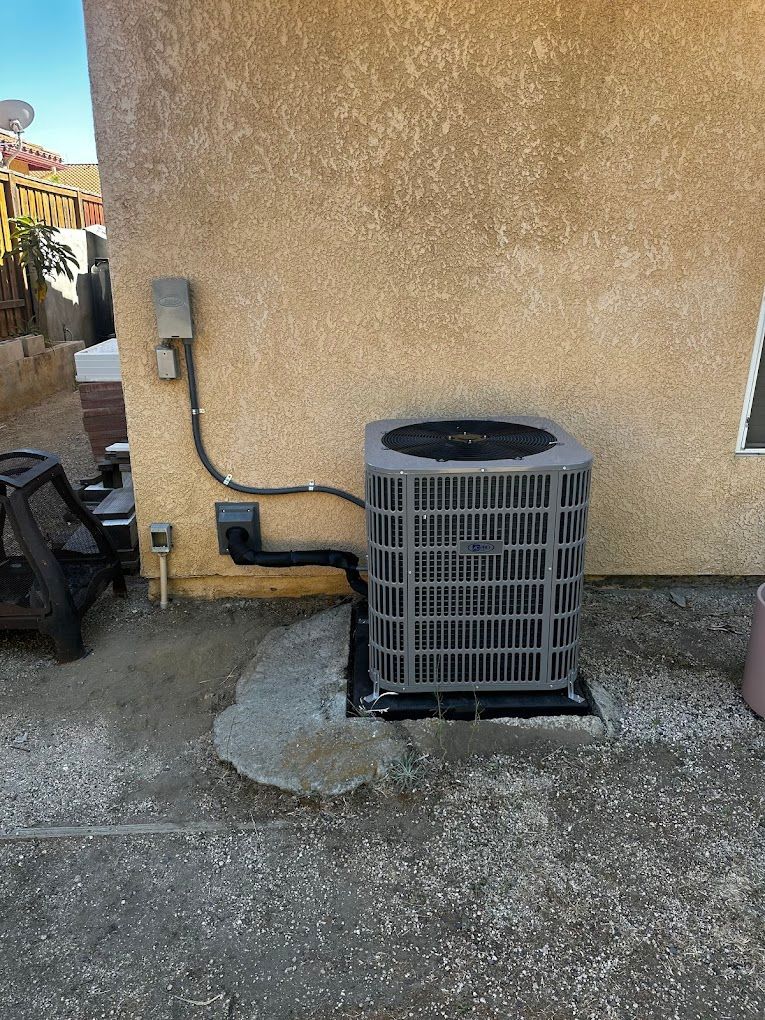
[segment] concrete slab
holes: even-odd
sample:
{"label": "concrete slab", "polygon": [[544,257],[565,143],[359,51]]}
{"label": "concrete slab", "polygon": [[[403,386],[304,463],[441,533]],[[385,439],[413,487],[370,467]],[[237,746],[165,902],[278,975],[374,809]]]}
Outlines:
{"label": "concrete slab", "polygon": [[400,724],[415,749],[422,754],[437,755],[449,760],[465,760],[473,756],[490,757],[496,754],[509,754],[521,751],[544,753],[557,747],[577,747],[606,739],[607,731],[603,721],[597,716],[545,716],[526,719],[496,719],[471,722],[430,719],[423,719]]}
{"label": "concrete slab", "polygon": [[329,797],[346,793],[384,773],[389,763],[404,754],[407,744],[391,732],[390,725],[374,719],[353,721],[346,718],[345,667],[347,660],[351,608],[342,605],[285,628],[277,628],[265,638],[254,661],[245,669],[237,686],[236,703],[215,718],[213,737],[217,754],[244,775],[260,783],[304,796]]}
{"label": "concrete slab", "polygon": [[257,657],[244,672],[237,687],[236,704],[226,709],[214,722],[214,742],[217,753],[244,775],[257,782],[305,796],[333,797],[350,791],[385,774],[390,765],[414,753],[453,760],[526,750],[546,751],[552,748],[579,746],[608,739],[614,732],[614,707],[605,697],[597,715],[463,721],[424,719],[401,722],[386,721],[384,713],[360,717],[346,717],[346,671],[350,622],[350,606],[339,606],[285,628],[278,628],[264,640]]}

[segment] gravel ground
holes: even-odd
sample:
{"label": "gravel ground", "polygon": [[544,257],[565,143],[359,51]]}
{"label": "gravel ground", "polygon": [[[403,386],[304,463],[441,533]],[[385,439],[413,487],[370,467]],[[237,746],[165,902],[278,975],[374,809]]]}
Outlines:
{"label": "gravel ground", "polygon": [[251,785],[215,760],[209,738],[211,718],[232,699],[235,680],[268,629],[324,608],[329,601],[177,603],[165,614],[147,604],[142,583],[133,583],[127,603],[105,596],[89,617],[86,638],[95,651],[81,663],[57,667],[37,636],[0,636],[0,766],[4,782],[0,826],[216,821],[227,831],[0,842],[0,1015],[17,1018],[329,1018],[381,1020],[440,1017],[509,1018],[762,1018],[765,1014],[765,726],[740,703],[739,688],[753,586],[687,586],[676,605],[668,590],[590,588],[585,606],[584,671],[620,703],[622,726],[614,741],[537,757],[524,753],[458,763],[424,760],[415,790],[404,793],[390,780],[329,804],[308,803]]}
{"label": "gravel ground", "polygon": [[[391,780],[328,804],[309,803],[252,785],[217,761],[209,741],[212,718],[232,700],[237,677],[268,631],[330,606],[333,600],[177,602],[165,614],[147,603],[144,583],[134,581],[124,602],[105,595],[87,617],[84,636],[93,653],[78,663],[58,667],[46,642],[35,635],[0,634],[0,1017],[55,1020],[215,1018],[219,1020],[405,1020],[409,1018],[733,1020],[765,1017],[765,725],[741,704],[739,686],[754,589],[752,585],[688,585],[680,590],[591,587],[586,595],[582,670],[618,703],[621,725],[614,741],[538,756],[524,752],[454,763],[432,758],[419,762],[415,790],[404,792]],[[93,470],[75,394],[65,394],[0,425],[0,449],[31,445],[58,452],[75,479]],[[179,831],[147,835],[131,828],[65,838],[2,839],[17,826],[124,826],[176,822]],[[222,831],[192,834],[187,827],[203,820]]]}
{"label": "gravel ground", "polygon": [[83,430],[81,406],[78,391],[55,393],[42,404],[31,407],[9,418],[0,417],[0,452],[21,448],[34,448],[59,455],[70,480],[74,482],[95,473],[95,465],[87,438]]}

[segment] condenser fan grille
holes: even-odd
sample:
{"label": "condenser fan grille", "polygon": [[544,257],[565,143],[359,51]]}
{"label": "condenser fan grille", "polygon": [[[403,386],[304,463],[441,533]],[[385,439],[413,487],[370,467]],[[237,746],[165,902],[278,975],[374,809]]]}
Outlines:
{"label": "condenser fan grille", "polygon": [[556,437],[546,430],[516,423],[490,420],[455,420],[418,423],[412,423],[388,432],[381,439],[386,448],[406,455],[442,461],[518,460],[545,451],[557,443]]}

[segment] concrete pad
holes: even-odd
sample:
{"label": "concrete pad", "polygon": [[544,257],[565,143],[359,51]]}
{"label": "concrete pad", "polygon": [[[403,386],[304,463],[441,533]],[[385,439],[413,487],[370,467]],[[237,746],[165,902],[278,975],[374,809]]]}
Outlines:
{"label": "concrete pad", "polygon": [[434,755],[453,761],[462,761],[474,756],[483,757],[524,751],[536,754],[544,754],[557,747],[576,747],[607,739],[606,727],[600,718],[593,716],[540,716],[528,719],[513,718],[482,720],[474,722],[427,719],[408,721],[400,724],[415,749],[422,754]]}
{"label": "concrete pad", "polygon": [[333,797],[350,791],[385,774],[391,762],[403,759],[408,751],[451,760],[528,750],[543,753],[554,747],[571,747],[608,739],[614,732],[611,703],[594,715],[460,721],[428,719],[388,722],[382,713],[361,717],[346,717],[346,678],[351,608],[345,604],[284,628],[277,628],[265,638],[254,661],[244,672],[237,687],[236,703],[218,716],[214,725],[214,745],[219,756],[254,781],[306,796]]}
{"label": "concrete pad", "polygon": [[277,628],[263,640],[258,654],[237,684],[236,703],[215,718],[213,738],[218,755],[251,779],[298,795],[328,797],[346,793],[384,773],[389,763],[405,754],[406,744],[391,732],[391,725],[377,720],[349,720],[346,716],[346,668],[350,622],[350,607],[341,605],[286,628]]}

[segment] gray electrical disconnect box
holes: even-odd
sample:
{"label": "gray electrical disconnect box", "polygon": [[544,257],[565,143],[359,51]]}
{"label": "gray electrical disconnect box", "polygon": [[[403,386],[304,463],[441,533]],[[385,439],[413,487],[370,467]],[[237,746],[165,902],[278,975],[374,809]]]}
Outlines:
{"label": "gray electrical disconnect box", "polygon": [[188,280],[184,278],[162,278],[152,281],[152,287],[158,332],[160,339],[193,339],[192,318]]}

